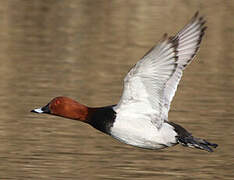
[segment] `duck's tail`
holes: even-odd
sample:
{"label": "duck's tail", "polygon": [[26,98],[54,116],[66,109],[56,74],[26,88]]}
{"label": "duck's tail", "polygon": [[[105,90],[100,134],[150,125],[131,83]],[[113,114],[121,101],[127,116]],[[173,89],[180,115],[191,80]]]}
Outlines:
{"label": "duck's tail", "polygon": [[179,125],[172,122],[168,122],[169,124],[173,126],[178,135],[177,134],[177,139],[178,143],[184,146],[188,147],[195,148],[208,151],[209,152],[213,152],[213,149],[211,148],[215,148],[219,145],[212,143],[211,143],[203,139],[194,137],[193,138],[192,134],[187,131],[182,127]]}
{"label": "duck's tail", "polygon": [[212,143],[211,143],[203,139],[194,137],[193,136],[189,136],[189,137],[182,138],[178,137],[178,141],[181,145],[193,148],[196,148],[204,150],[211,152],[213,152],[213,149],[211,147],[215,148],[219,145]]}

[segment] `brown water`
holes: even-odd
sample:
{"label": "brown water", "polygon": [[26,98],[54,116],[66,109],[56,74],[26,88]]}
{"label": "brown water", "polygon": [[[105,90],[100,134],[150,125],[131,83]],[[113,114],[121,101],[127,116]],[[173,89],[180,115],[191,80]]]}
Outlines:
{"label": "brown water", "polygon": [[[0,77],[0,179],[54,179],[86,179],[90,180],[103,179],[140,179],[144,180],[161,179],[234,179],[234,47],[234,1],[222,1],[218,0],[202,1],[164,1],[146,0],[115,1],[63,0],[34,1],[18,0],[6,1],[0,0]],[[212,142],[218,143],[219,147],[212,153],[177,146],[159,151],[144,150],[123,144],[101,133],[82,123],[57,117],[45,115],[38,115],[28,112],[33,108],[46,104],[51,98],[61,95],[68,96],[90,106],[102,106],[117,103],[122,91],[122,80],[129,68],[153,45],[158,41],[165,32],[175,34],[192,17],[197,9],[207,18],[208,29],[199,53],[195,60],[186,70],[178,91],[172,105],[169,119],[184,126],[196,136],[204,137]]]}

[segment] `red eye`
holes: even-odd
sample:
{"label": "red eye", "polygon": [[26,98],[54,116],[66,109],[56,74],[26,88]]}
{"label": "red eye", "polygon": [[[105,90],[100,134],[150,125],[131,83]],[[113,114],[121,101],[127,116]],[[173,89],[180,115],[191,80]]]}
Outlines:
{"label": "red eye", "polygon": [[56,101],[55,99],[55,105],[61,104],[59,103],[61,102],[57,99]]}

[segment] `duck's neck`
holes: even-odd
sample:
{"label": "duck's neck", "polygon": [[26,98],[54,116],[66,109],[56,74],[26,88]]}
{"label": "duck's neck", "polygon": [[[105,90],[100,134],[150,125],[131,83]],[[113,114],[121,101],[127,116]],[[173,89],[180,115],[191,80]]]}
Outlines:
{"label": "duck's neck", "polygon": [[95,108],[88,108],[89,114],[85,122],[89,124],[93,127],[105,133],[110,134],[110,128],[112,127],[116,117],[116,114],[112,107],[114,106],[105,106],[107,107]]}

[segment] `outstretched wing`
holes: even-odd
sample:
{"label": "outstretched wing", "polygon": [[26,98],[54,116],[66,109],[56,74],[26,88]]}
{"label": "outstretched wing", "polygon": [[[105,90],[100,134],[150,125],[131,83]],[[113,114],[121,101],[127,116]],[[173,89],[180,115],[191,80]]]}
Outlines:
{"label": "outstretched wing", "polygon": [[136,109],[131,113],[142,113],[150,118],[153,123],[159,128],[163,122],[168,119],[168,112],[170,108],[170,104],[174,96],[184,69],[191,61],[195,55],[198,49],[206,27],[204,27],[205,22],[202,17],[198,18],[198,13],[196,13],[189,23],[173,37],[168,37],[165,35],[160,43],[152,48],[127,74],[124,80],[124,88],[122,96],[119,102],[115,108],[116,112],[126,109]]}

